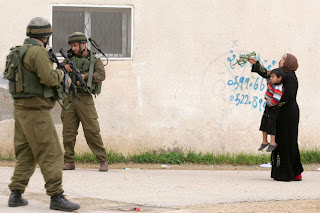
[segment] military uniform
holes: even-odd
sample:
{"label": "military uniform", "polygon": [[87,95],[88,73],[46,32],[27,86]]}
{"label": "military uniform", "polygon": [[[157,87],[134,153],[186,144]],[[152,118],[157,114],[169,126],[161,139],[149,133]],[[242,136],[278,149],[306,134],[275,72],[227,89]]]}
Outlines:
{"label": "military uniform", "polygon": [[[48,53],[44,47],[52,33],[52,29],[50,24],[45,18],[37,17],[31,20],[27,28],[27,35],[31,38],[26,38],[22,47],[16,47],[21,49],[23,53],[16,62],[19,68],[15,78],[10,81],[10,91],[14,100],[14,116],[15,120],[14,141],[14,147],[16,158],[16,164],[9,188],[12,192],[8,203],[10,207],[24,206],[28,204],[27,200],[23,199],[21,196],[28,184],[30,178],[34,172],[37,164],[38,164],[45,181],[45,185],[46,192],[51,198],[50,208],[58,210],[74,210],[80,208],[80,206],[71,202],[64,198],[62,186],[62,174],[63,154],[52,118],[49,110],[54,107],[57,96],[57,90],[62,80],[62,71],[53,69],[52,63],[49,57]],[[6,63],[14,67],[14,60]],[[43,45],[38,40],[42,41]]]}
{"label": "military uniform", "polygon": [[[29,98],[14,98],[14,116],[15,120],[14,143],[15,153],[17,160],[14,173],[11,180],[9,187],[11,191],[18,190],[23,193],[38,163],[46,182],[45,187],[49,196],[63,193],[62,186],[62,174],[61,170],[62,160],[62,152],[56,130],[49,111],[55,104],[51,97],[47,98],[40,96],[34,96]],[[46,49],[33,39],[27,38],[23,44],[34,44],[25,54],[23,62],[25,68],[39,77],[40,82],[47,86],[58,86],[62,80],[61,70],[53,70],[51,62],[47,53]]]}
{"label": "military uniform", "polygon": [[[64,107],[67,107],[71,98],[71,106],[66,110],[62,110],[61,115],[63,126],[63,143],[65,151],[64,158],[65,163],[73,163],[75,160],[75,153],[74,149],[78,132],[79,123],[81,122],[87,143],[92,152],[96,155],[97,159],[100,163],[107,161],[107,155],[100,133],[100,129],[98,121],[98,117],[93,98],[89,93],[82,88],[82,86],[77,85],[77,93],[80,98],[74,97],[74,93],[70,93],[68,97],[65,98],[64,103]],[[105,71],[101,59],[94,57],[93,53],[88,50],[88,54],[84,57],[80,57],[74,54],[70,59],[85,77],[85,81],[89,87],[92,94],[99,94],[101,90],[101,83],[105,78]],[[70,75],[75,86],[77,80],[74,76]],[[92,70],[90,75],[90,65]]]}

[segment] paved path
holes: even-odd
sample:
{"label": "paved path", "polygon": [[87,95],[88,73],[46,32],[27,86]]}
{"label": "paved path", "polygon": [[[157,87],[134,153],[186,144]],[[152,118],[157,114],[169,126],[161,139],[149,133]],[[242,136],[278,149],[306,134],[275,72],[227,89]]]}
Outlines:
{"label": "paved path", "polygon": [[[70,200],[79,203],[82,207],[76,212],[90,212],[94,213],[103,212],[122,212],[118,209],[138,207],[145,211],[156,212],[174,212],[177,207],[196,205],[242,202],[277,200],[297,200],[320,199],[320,171],[307,171],[303,173],[303,181],[281,182],[275,181],[270,178],[270,171],[241,171],[237,170],[233,171],[229,170],[218,171],[214,170],[148,170],[130,169],[126,170],[112,169],[105,173],[89,169],[77,169],[73,171],[64,171],[63,182],[65,193]],[[24,207],[11,208],[7,207],[8,196],[10,192],[8,186],[14,168],[10,167],[0,167],[0,212],[52,212],[49,208],[49,197],[45,195],[44,182],[40,170],[37,169],[32,177],[23,197],[29,200],[29,205]]]}

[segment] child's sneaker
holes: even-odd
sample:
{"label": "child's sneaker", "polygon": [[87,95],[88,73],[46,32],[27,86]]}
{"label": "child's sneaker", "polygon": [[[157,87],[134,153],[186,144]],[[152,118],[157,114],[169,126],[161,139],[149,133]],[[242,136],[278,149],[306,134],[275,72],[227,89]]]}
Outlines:
{"label": "child's sneaker", "polygon": [[278,145],[278,144],[274,145],[269,145],[269,146],[266,151],[268,152],[272,152]]}
{"label": "child's sneaker", "polygon": [[269,145],[269,143],[267,144],[263,144],[263,142],[258,150],[259,151],[263,150],[265,148]]}

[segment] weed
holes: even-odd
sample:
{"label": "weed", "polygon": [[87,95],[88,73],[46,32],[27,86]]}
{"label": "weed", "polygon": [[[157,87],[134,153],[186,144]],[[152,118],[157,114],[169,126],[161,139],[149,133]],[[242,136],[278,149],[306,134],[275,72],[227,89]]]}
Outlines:
{"label": "weed", "polygon": [[[168,152],[159,152],[155,151],[131,154],[125,156],[121,153],[120,153],[111,150],[107,152],[108,160],[109,164],[118,163],[141,163],[139,164],[147,163],[156,164],[154,163],[175,164],[181,164],[186,163],[201,164],[212,165],[217,164],[248,165],[256,165],[268,162],[270,161],[270,153],[264,153],[254,154],[240,153],[236,154],[228,153],[222,154],[206,153],[190,151],[188,153],[174,152],[176,151]],[[320,163],[320,151],[316,150],[301,150],[300,152],[301,160],[302,164],[316,164]],[[98,163],[98,161],[93,153],[89,152],[82,153],[76,154],[75,159],[76,162],[91,163]],[[0,160],[12,161],[15,158],[12,152],[4,156],[0,154]]]}

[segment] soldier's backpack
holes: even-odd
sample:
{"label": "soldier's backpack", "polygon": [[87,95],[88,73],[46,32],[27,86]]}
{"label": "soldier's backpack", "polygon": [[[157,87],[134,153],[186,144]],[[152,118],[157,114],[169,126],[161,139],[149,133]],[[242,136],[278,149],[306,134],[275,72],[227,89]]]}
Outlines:
{"label": "soldier's backpack", "polygon": [[33,73],[26,70],[23,66],[23,58],[28,49],[34,45],[31,44],[26,44],[22,46],[17,46],[10,49],[12,51],[7,55],[6,65],[5,69],[3,73],[3,78],[9,80],[9,92],[13,98],[26,98],[34,96],[43,96],[46,98],[50,98],[54,100],[59,100],[64,97],[64,93],[61,85],[54,87],[49,87],[44,85],[40,83],[39,77]]}
{"label": "soldier's backpack", "polygon": [[19,93],[23,92],[23,83],[21,67],[22,67],[22,59],[27,50],[33,45],[25,45],[21,46],[18,46],[10,48],[11,52],[7,55],[5,69],[3,73],[3,78],[9,80],[9,91],[11,94],[15,93]]}

